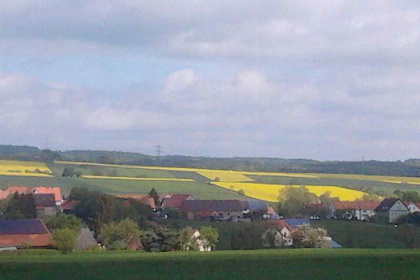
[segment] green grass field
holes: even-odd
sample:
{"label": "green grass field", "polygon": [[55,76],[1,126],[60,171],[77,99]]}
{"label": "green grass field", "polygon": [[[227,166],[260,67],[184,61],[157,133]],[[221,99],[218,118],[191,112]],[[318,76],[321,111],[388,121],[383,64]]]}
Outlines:
{"label": "green grass field", "polygon": [[179,252],[159,253],[123,252],[119,251],[109,252],[82,252],[69,255],[59,255],[55,253],[40,255],[31,254],[18,256],[0,255],[0,275],[2,280],[17,279],[58,279],[62,280],[71,279],[195,279],[331,279],[419,279],[420,271],[420,251],[412,250],[372,250],[350,249],[286,249],[284,250],[233,251],[221,251],[205,253],[195,252],[183,253]]}
{"label": "green grass field", "polygon": [[[63,194],[68,194],[73,187],[86,187],[91,190],[97,190],[113,194],[122,193],[132,194],[136,193],[141,194],[145,194],[149,192],[151,188],[155,188],[161,193],[189,193],[201,199],[244,199],[244,197],[239,195],[233,191],[215,186],[206,184],[209,179],[193,171],[152,169],[146,168],[133,168],[115,165],[99,165],[77,164],[73,163],[70,165],[61,163],[59,164],[52,163],[48,165],[54,176],[50,178],[38,177],[12,176],[0,176],[0,188],[19,185],[24,186],[61,186]],[[404,183],[393,183],[392,180],[399,180],[404,181],[404,178],[340,174],[309,174],[320,178],[309,178],[255,175],[248,175],[257,183],[298,185],[340,186],[357,190],[370,190],[379,191],[384,195],[388,195],[397,189],[403,190],[420,190],[420,185]],[[131,180],[89,179],[77,178],[65,178],[61,177],[63,170],[66,166],[70,166],[82,172],[83,175],[87,175],[147,178],[168,178],[191,179],[196,182],[137,181]],[[416,182],[417,178],[406,178],[409,180]],[[387,180],[391,180],[391,182],[382,182]]]}
{"label": "green grass field", "polygon": [[[344,247],[359,248],[403,248],[407,245],[395,238],[398,230],[391,225],[386,225],[355,221],[345,221],[323,220],[321,221],[313,221],[313,225],[318,225],[323,227],[327,230],[329,235],[336,241]],[[417,230],[417,240],[420,240],[420,229]]]}

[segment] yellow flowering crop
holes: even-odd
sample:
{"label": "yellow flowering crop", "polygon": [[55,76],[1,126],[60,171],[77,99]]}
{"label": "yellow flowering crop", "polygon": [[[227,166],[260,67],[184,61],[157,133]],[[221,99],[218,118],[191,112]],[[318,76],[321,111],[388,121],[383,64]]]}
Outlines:
{"label": "yellow flowering crop", "polygon": [[[237,191],[242,190],[246,196],[267,201],[276,202],[278,201],[280,190],[286,187],[286,185],[263,184],[253,183],[224,182],[214,182],[214,184],[220,187]],[[332,197],[339,197],[340,200],[353,200],[360,199],[365,193],[360,191],[348,189],[340,187],[334,186],[305,186],[309,191],[319,196],[327,192],[330,192]],[[301,187],[299,186],[292,186],[295,187]]]}
{"label": "yellow flowering crop", "polygon": [[51,177],[52,172],[45,164],[40,162],[24,161],[2,160],[0,160],[0,175],[17,176],[26,176],[47,177]]}

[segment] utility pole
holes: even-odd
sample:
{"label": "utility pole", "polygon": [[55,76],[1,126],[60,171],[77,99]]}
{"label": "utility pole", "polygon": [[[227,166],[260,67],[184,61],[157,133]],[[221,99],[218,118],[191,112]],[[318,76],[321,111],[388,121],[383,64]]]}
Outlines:
{"label": "utility pole", "polygon": [[160,159],[163,147],[159,144],[155,146],[156,150],[156,156],[159,161]]}

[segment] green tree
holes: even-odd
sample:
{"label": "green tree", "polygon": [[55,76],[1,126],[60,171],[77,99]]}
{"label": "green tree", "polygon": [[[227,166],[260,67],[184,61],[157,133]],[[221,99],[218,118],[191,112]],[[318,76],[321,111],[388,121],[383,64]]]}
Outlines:
{"label": "green tree", "polygon": [[141,232],[136,223],[131,220],[127,219],[117,223],[113,222],[106,224],[101,228],[101,232],[100,237],[103,241],[105,245],[108,249],[127,249],[131,242],[139,242],[140,240]]}
{"label": "green tree", "polygon": [[218,229],[214,227],[210,226],[201,226],[199,230],[200,234],[203,239],[207,240],[208,244],[207,245],[211,247],[214,251],[216,245],[219,241],[219,236]]}
{"label": "green tree", "polygon": [[298,247],[307,248],[320,248],[325,247],[328,245],[328,241],[324,238],[328,236],[327,231],[323,228],[322,227],[314,228],[307,224],[305,224],[303,225],[298,226],[298,231],[296,243]]}
{"label": "green tree", "polygon": [[279,194],[279,214],[288,217],[293,217],[299,214],[306,214],[306,205],[316,203],[318,202],[318,197],[314,194],[309,192],[309,190],[305,187],[295,187],[289,186],[282,189]]}
{"label": "green tree", "polygon": [[62,229],[66,228],[74,230],[75,232],[79,232],[82,227],[82,222],[80,219],[73,215],[62,214],[58,214],[57,216],[47,218],[46,220],[46,224],[50,231],[54,232],[55,230]]}
{"label": "green tree", "polygon": [[59,250],[64,254],[68,254],[72,252],[75,246],[76,242],[77,236],[76,232],[72,229],[66,228],[61,228],[63,229],[58,229],[53,232],[53,241],[55,248]]}
{"label": "green tree", "polygon": [[420,196],[418,192],[416,191],[407,191],[402,195],[402,199],[405,201],[418,202],[420,202]]}
{"label": "green tree", "polygon": [[14,193],[9,199],[5,208],[4,215],[5,219],[33,219],[37,217],[36,209],[33,194],[22,194]]}
{"label": "green tree", "polygon": [[69,196],[69,200],[81,200],[84,198],[85,198],[90,195],[90,191],[85,187],[75,187],[71,189]]}
{"label": "green tree", "polygon": [[62,174],[62,177],[72,177],[76,175],[75,173],[75,169],[72,167],[65,167]]}
{"label": "green tree", "polygon": [[158,206],[159,200],[159,195],[155,188],[152,188],[150,192],[149,191],[149,196],[152,197],[155,203],[156,207]]}

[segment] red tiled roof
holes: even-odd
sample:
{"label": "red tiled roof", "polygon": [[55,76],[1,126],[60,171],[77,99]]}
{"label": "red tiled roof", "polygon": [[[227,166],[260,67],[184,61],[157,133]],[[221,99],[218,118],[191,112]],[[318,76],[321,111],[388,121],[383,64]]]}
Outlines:
{"label": "red tiled roof", "polygon": [[4,190],[0,190],[0,199],[4,199],[8,197],[8,196],[17,192],[17,193],[22,194],[32,193],[47,194],[54,194],[55,203],[56,202],[62,202],[61,191],[59,187],[32,187],[18,186],[14,186],[12,187],[8,187],[8,188]]}
{"label": "red tiled roof", "polygon": [[39,186],[41,187],[36,187],[31,190],[33,193],[48,194],[54,194],[55,200],[56,202],[60,202],[62,201],[61,190],[59,187],[47,187]]}
{"label": "red tiled roof", "polygon": [[10,220],[0,221],[0,247],[20,247],[24,246],[39,247],[46,247],[52,245],[52,238],[50,233],[43,222],[39,219],[35,219],[33,220]]}
{"label": "red tiled roof", "polygon": [[165,208],[181,208],[182,205],[184,201],[185,201],[192,195],[188,194],[174,194],[167,200],[166,200],[162,206]]}
{"label": "red tiled roof", "polygon": [[149,195],[138,195],[134,194],[132,195],[120,194],[122,195],[117,195],[117,197],[122,198],[130,199],[134,199],[146,205],[147,205],[153,209],[157,208],[156,207],[154,199]]}
{"label": "red tiled roof", "polygon": [[310,209],[318,208],[322,208],[323,206],[323,204],[321,203],[318,203],[314,204],[307,204],[307,208],[312,208]]}
{"label": "red tiled roof", "polygon": [[16,193],[22,194],[25,193],[29,193],[29,188],[27,187],[19,186],[15,186],[13,187],[8,187],[8,188],[4,190],[0,190],[0,200],[3,199],[7,198],[8,196],[13,194]]}
{"label": "red tiled roof", "polygon": [[238,200],[185,200],[182,204],[182,211],[186,213],[190,212],[199,213],[208,212],[206,211],[215,212],[240,212],[243,210],[241,202]]}
{"label": "red tiled roof", "polygon": [[364,210],[375,210],[378,206],[381,203],[377,201],[336,201],[338,202],[333,202],[334,208],[337,210],[351,209]]}
{"label": "red tiled roof", "polygon": [[35,247],[47,247],[52,245],[52,237],[50,233],[47,233],[43,234],[16,234],[4,235],[0,235],[0,247],[22,247],[26,246]]}
{"label": "red tiled roof", "polygon": [[63,202],[60,206],[61,209],[64,210],[70,210],[74,209],[79,202],[80,201],[72,200],[67,200]]}
{"label": "red tiled roof", "polygon": [[288,224],[285,220],[269,220],[262,222],[259,224],[267,228],[274,228],[280,231],[285,227],[291,231],[292,232],[297,230],[297,229]]}

